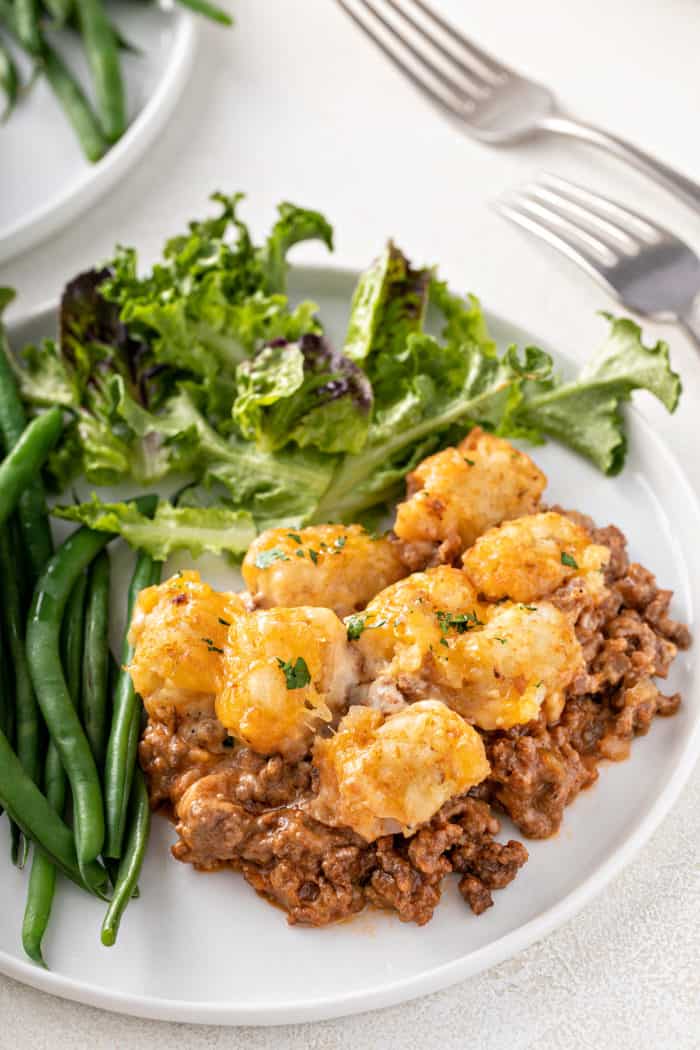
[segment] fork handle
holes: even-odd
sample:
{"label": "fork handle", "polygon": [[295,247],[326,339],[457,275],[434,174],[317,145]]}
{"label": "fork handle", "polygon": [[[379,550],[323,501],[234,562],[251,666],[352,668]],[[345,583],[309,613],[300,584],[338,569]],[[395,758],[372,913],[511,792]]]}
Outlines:
{"label": "fork handle", "polygon": [[558,114],[543,117],[539,125],[542,130],[579,139],[601,148],[626,161],[658,183],[677,194],[696,212],[700,213],[700,184],[682,174],[673,168],[659,161],[649,154],[623,139],[598,127]]}

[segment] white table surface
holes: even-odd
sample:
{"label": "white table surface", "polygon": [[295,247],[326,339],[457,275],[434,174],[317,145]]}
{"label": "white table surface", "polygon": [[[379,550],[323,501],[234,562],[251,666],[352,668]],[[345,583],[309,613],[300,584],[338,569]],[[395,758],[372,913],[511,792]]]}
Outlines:
{"label": "white table surface", "polygon": [[[498,153],[463,139],[405,85],[329,0],[235,0],[237,27],[228,33],[205,25],[191,84],[169,128],[137,171],[69,230],[0,269],[0,282],[18,287],[22,313],[56,295],[67,278],[110,253],[115,241],[136,245],[144,260],[152,260],[166,235],[206,211],[206,197],[214,188],[247,190],[246,214],[255,231],[264,232],[278,200],[287,199],[324,210],[336,227],[336,263],[362,267],[392,234],[415,261],[437,261],[455,287],[476,291],[487,305],[582,360],[605,331],[595,312],[612,305],[580,272],[508,224],[488,207],[495,194],[546,168],[610,193],[666,223],[700,250],[700,219],[612,160],[573,144],[549,140]],[[700,1044],[700,773],[696,774],[669,818],[623,875],[566,927],[495,970],[412,1004],[344,1020],[274,1029],[197,1028],[123,1018],[53,998],[0,977],[0,1047],[63,1048],[264,1048],[477,1048],[482,1050],[637,1049],[641,1044],[685,1050]],[[697,133],[699,0],[528,0],[440,0],[440,7],[495,53],[555,86],[569,109],[627,135],[700,178],[700,137]],[[667,336],[686,390],[673,419],[644,397],[638,402],[685,463],[700,492],[700,460],[696,418],[700,408],[700,354],[676,331],[647,325],[649,337]],[[311,246],[298,256],[321,261],[324,252]]]}

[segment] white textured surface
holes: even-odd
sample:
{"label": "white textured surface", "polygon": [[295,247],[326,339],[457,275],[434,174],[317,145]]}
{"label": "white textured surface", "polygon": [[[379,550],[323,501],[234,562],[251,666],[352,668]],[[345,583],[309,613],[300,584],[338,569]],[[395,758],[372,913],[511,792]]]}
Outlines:
{"label": "white textured surface", "polygon": [[[204,209],[205,194],[215,188],[247,188],[252,224],[262,231],[277,200],[285,198],[325,209],[337,228],[336,262],[362,266],[390,232],[418,259],[437,260],[454,285],[473,288],[498,312],[542,333],[572,356],[584,357],[602,331],[593,311],[611,305],[580,273],[507,225],[486,206],[493,195],[545,167],[587,182],[664,221],[700,249],[700,220],[612,161],[570,144],[548,142],[497,153],[465,141],[422,103],[364,43],[329,0],[238,0],[236,31],[205,30],[193,81],[173,123],[137,173],[64,235],[0,270],[0,282],[18,286],[23,311],[50,297],[76,269],[110,253],[114,240],[137,244],[145,258],[153,257],[165,234]],[[476,1047],[486,1050],[572,1050],[664,1046],[686,1050],[700,1044],[700,776],[695,778],[665,824],[626,872],[593,904],[563,929],[498,969],[417,1003],[347,1020],[273,1030],[190,1028],[120,1018],[51,998],[0,977],[0,1047],[121,1047],[255,1048]],[[569,108],[624,133],[700,177],[700,140],[696,133],[698,0],[591,0],[587,5],[541,0],[518,6],[505,0],[442,0],[441,6],[495,52],[555,85]],[[651,403],[643,405],[700,486],[696,417],[700,406],[700,360],[683,338],[667,330],[686,387],[683,403],[672,421]]]}

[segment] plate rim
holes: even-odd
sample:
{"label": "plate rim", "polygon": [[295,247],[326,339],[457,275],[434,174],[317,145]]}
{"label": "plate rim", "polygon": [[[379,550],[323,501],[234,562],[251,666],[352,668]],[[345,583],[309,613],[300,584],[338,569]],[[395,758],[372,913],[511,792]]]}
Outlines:
{"label": "plate rim", "polygon": [[131,169],[167,124],[181,95],[192,67],[199,33],[197,18],[189,11],[178,7],[164,13],[175,19],[174,41],[163,74],[151,96],[118,142],[113,145],[97,163],[88,165],[77,180],[26,215],[0,231],[0,266],[41,243],[62,229],[86,207],[94,204],[123,176]]}
{"label": "plate rim", "polygon": [[[682,745],[681,757],[650,807],[641,815],[615,851],[579,886],[534,918],[510,932],[460,958],[434,967],[417,975],[383,983],[372,990],[316,999],[282,1001],[270,1006],[246,1006],[126,994],[41,969],[19,957],[0,949],[0,973],[37,989],[72,1001],[126,1015],[162,1021],[200,1024],[272,1026],[337,1018],[392,1006],[438,991],[505,961],[554,931],[572,918],[591,901],[630,863],[668,814],[686,784],[700,755],[700,716],[696,718]],[[683,486],[683,498],[700,526],[700,500],[676,455],[633,404],[626,409],[646,441],[654,445],[657,454],[674,468]],[[306,264],[293,266],[293,276],[304,282],[324,279],[356,279],[359,271],[351,267]],[[8,334],[53,312],[58,305],[55,299],[9,318]],[[527,328],[484,306],[486,318],[532,339]],[[572,359],[558,351],[555,356],[566,363]],[[551,349],[546,341],[538,340],[545,350]]]}

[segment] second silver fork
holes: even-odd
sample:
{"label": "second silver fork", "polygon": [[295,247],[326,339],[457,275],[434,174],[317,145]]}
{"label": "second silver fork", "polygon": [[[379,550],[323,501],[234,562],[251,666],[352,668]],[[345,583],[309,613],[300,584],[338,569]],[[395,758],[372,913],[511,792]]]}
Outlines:
{"label": "second silver fork", "polygon": [[626,308],[655,321],[674,323],[682,327],[700,350],[700,257],[676,235],[626,207],[558,176],[545,174],[496,203],[498,210],[509,219],[537,236],[578,264]]}

